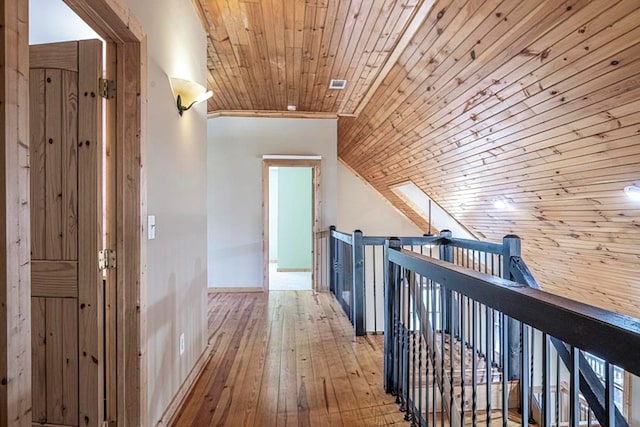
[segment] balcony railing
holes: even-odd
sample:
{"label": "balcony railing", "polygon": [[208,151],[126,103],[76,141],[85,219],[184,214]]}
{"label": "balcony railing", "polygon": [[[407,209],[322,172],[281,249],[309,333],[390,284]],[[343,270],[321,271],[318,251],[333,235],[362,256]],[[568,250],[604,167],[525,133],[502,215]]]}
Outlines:
{"label": "balcony railing", "polygon": [[[615,405],[621,390],[621,371],[640,374],[640,321],[546,293],[540,290],[520,255],[520,240],[514,236],[506,236],[501,244],[454,239],[450,234],[396,239],[363,236],[359,231],[350,235],[331,230],[330,247],[342,241],[343,247],[332,252],[331,288],[352,320],[357,334],[382,330],[385,334],[385,389],[396,395],[407,418],[417,425],[476,425],[481,424],[524,425],[533,422],[546,426],[579,425],[628,426],[620,408]],[[340,274],[334,270],[343,268],[350,263],[349,274]]]}

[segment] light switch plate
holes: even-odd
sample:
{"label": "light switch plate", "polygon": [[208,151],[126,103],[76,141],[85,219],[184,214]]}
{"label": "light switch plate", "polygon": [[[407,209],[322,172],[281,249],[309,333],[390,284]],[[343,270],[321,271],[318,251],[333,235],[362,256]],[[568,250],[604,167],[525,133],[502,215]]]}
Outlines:
{"label": "light switch plate", "polygon": [[148,239],[151,240],[155,239],[155,233],[156,229],[155,216],[153,215],[149,215],[148,218]]}

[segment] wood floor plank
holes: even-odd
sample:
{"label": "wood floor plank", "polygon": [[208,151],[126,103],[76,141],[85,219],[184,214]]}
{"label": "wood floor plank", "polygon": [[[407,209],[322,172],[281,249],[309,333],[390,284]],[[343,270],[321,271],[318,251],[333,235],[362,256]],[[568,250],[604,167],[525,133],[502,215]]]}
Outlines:
{"label": "wood floor plank", "polygon": [[213,355],[191,392],[175,421],[174,426],[332,426],[361,426],[406,425],[393,397],[385,394],[382,385],[382,336],[355,337],[351,325],[332,295],[307,291],[279,291],[266,294],[209,294],[209,310],[210,342],[213,348]]}
{"label": "wood floor plank", "polygon": [[235,411],[229,414],[228,423],[232,425],[238,425],[249,426],[254,425],[257,405],[261,382],[262,378],[260,369],[266,359],[266,355],[265,351],[247,351],[246,349],[252,349],[257,348],[262,349],[266,348],[265,344],[268,339],[268,326],[263,322],[259,321],[264,315],[265,304],[261,303],[256,306],[249,322],[251,329],[248,334],[247,344],[242,355],[242,364],[243,372],[241,376],[238,376],[233,385],[234,393],[232,398],[235,401],[242,399],[247,402],[242,411]]}

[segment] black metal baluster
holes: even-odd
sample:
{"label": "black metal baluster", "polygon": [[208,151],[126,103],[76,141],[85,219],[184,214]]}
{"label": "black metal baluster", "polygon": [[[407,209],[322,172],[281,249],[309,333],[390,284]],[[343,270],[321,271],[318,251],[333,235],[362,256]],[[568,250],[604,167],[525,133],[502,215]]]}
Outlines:
{"label": "black metal baluster", "polygon": [[403,321],[405,325],[406,334],[405,339],[404,363],[403,384],[403,392],[405,412],[405,420],[410,420],[410,389],[409,384],[411,376],[411,338],[412,332],[410,306],[410,277],[411,273],[409,272],[406,277],[406,286],[404,286],[403,308],[404,312]]}
{"label": "black metal baluster", "polygon": [[[410,296],[408,287],[403,282],[403,298],[402,298],[403,314],[402,319],[405,332],[405,336],[403,356],[403,401],[405,416],[405,420],[409,412],[409,390],[410,368],[410,325],[409,300]],[[406,279],[410,277],[411,272],[407,270]]]}
{"label": "black metal baluster", "polygon": [[[453,327],[449,334],[449,364],[450,362],[449,373],[450,377],[449,378],[449,416],[451,420],[453,413],[452,415],[454,404],[454,368],[455,362],[454,357],[454,346],[455,348],[454,340]],[[453,326],[454,318],[453,310],[449,310],[449,324]],[[455,295],[457,299],[457,293],[451,291],[451,297],[453,301]]]}
{"label": "black metal baluster", "polygon": [[376,246],[372,246],[372,260],[373,266],[372,270],[373,270],[372,274],[373,282],[373,303],[374,321],[374,325],[373,330],[376,335],[378,333],[377,322],[377,284],[376,269],[377,265],[376,260]]}
{"label": "black metal baluster", "polygon": [[504,315],[504,312],[499,314],[501,320],[500,337],[500,346],[502,361],[502,423],[504,427],[507,427],[508,417],[508,397],[509,392],[508,387],[509,383],[508,374],[509,369],[508,366],[509,356],[505,350],[508,337],[507,325],[508,323],[508,317]]}
{"label": "black metal baluster", "polygon": [[[363,335],[367,335],[369,320],[368,322],[367,297],[367,282],[366,278],[367,264],[367,259],[366,250],[367,246],[366,246],[363,241],[362,246],[362,273],[361,271],[362,277],[362,289],[363,287],[362,296],[362,328]],[[374,302],[375,305],[375,299]]]}
{"label": "black metal baluster", "polygon": [[614,383],[614,366],[608,362],[605,362],[605,412],[608,422],[609,426],[615,426],[615,400],[614,391],[615,390]]}
{"label": "black metal baluster", "polygon": [[[404,419],[409,420],[413,420],[413,417],[415,405],[415,392],[416,358],[416,314],[415,305],[416,301],[415,288],[415,283],[413,279],[409,284],[410,287],[407,293],[409,309],[408,310],[408,320],[410,331],[410,340],[409,347],[412,359],[410,365],[410,378],[406,379],[409,386],[407,396],[407,405],[408,409]],[[413,299],[411,297],[413,292]]]}
{"label": "black metal baluster", "polygon": [[530,381],[529,368],[530,370],[529,361],[529,350],[530,346],[529,339],[529,327],[521,322],[520,326],[521,344],[522,346],[520,354],[520,395],[521,422],[523,426],[528,426],[529,418],[529,403]]}
{"label": "black metal baluster", "polygon": [[[409,409],[407,413],[409,420],[413,420],[415,411],[416,403],[415,399],[416,369],[416,334],[417,330],[416,325],[416,308],[415,281],[412,280],[410,284],[412,292],[408,292],[409,302],[410,306],[412,306],[413,310],[410,314],[409,322],[411,326],[411,341],[410,346],[412,359],[411,364],[411,373],[410,386],[408,396],[409,403],[408,405]],[[412,294],[414,298],[411,298]]]}
{"label": "black metal baluster", "polygon": [[405,271],[403,268],[401,277],[400,288],[398,299],[398,312],[399,316],[398,321],[401,334],[399,338],[400,339],[398,353],[398,391],[397,402],[402,405],[403,401],[404,371],[404,349],[405,337],[404,318],[403,320],[404,312],[403,308],[404,284]]}
{"label": "black metal baluster", "polygon": [[494,354],[493,345],[493,310],[487,306],[485,306],[485,331],[486,347],[485,351],[486,387],[486,422],[487,426],[490,426],[492,406],[492,396],[491,392],[493,377],[493,352]]}
{"label": "black metal baluster", "polygon": [[580,417],[579,392],[579,349],[573,346],[570,346],[571,365],[570,368],[570,427],[579,427]]}
{"label": "black metal baluster", "polygon": [[533,407],[534,385],[535,358],[535,335],[536,329],[529,327],[530,345],[530,360],[529,371],[530,377],[528,398],[529,406],[529,422],[534,424],[533,411]]}
{"label": "black metal baluster", "polygon": [[[471,343],[470,344],[470,339],[472,328],[472,320],[471,316],[467,316],[467,347],[469,347]],[[467,315],[471,310],[471,305],[473,302],[471,299],[467,298],[466,305]]]}
{"label": "black metal baluster", "polygon": [[477,361],[478,357],[477,346],[478,331],[477,328],[478,304],[476,301],[472,301],[472,324],[471,322],[472,340],[471,344],[472,352],[472,425],[477,426]]}
{"label": "black metal baluster", "polygon": [[550,341],[547,333],[542,333],[542,352],[543,360],[542,379],[543,391],[542,408],[543,426],[551,426],[551,404],[550,379],[551,375],[550,368]]}
{"label": "black metal baluster", "polygon": [[432,299],[431,299],[433,306],[431,317],[432,321],[432,345],[430,353],[432,372],[432,403],[431,407],[432,417],[432,426],[436,427],[436,392],[437,380],[436,349],[436,335],[437,327],[436,329],[437,309],[437,284],[430,280],[429,283],[430,289],[432,293]]}
{"label": "black metal baluster", "polygon": [[[500,358],[507,350],[508,336],[508,332],[507,328],[508,322],[507,318],[499,315],[498,313],[494,312],[494,316],[498,317],[498,330],[499,331],[495,332],[495,319],[492,319],[493,322],[494,334],[497,333],[502,334],[503,329],[507,334],[507,338],[504,340],[499,340],[498,353]],[[503,366],[502,360],[498,360],[499,366]]]}
{"label": "black metal baluster", "polygon": [[465,379],[466,371],[465,373],[466,341],[465,326],[466,320],[466,306],[465,297],[461,294],[459,294],[461,308],[460,313],[461,320],[460,337],[460,382],[461,386],[460,401],[460,425],[465,426]]}
{"label": "black metal baluster", "polygon": [[555,418],[555,425],[559,427],[560,419],[560,372],[561,368],[560,361],[560,357],[558,352],[556,352],[556,388],[555,413],[556,417]]}
{"label": "black metal baluster", "polygon": [[[435,405],[436,401],[436,385],[437,373],[436,356],[437,358],[436,349],[437,349],[436,342],[438,314],[437,307],[438,294],[437,289],[437,285],[433,280],[429,278],[427,283],[429,296],[431,304],[431,310],[429,315],[431,320],[431,337],[428,348],[427,361],[429,363],[428,370],[430,367],[432,374],[431,384],[432,386],[432,396],[431,394],[432,402],[431,406],[427,401],[427,412],[430,410],[435,413],[436,409]],[[435,417],[432,421],[432,427],[435,427]],[[429,385],[429,379],[427,376],[427,388]],[[429,425],[428,420],[426,425]]]}
{"label": "black metal baluster", "polygon": [[[422,319],[423,312],[427,317],[429,312],[428,295],[425,302],[424,288],[425,278],[421,276],[420,279],[418,296],[420,303],[419,305],[415,304],[421,309],[418,312],[418,326],[419,330],[418,341],[418,394],[417,417],[414,415],[414,425],[416,425],[416,419],[418,420],[417,425],[422,425],[423,401],[423,389],[422,391],[423,383],[422,379],[423,371],[423,335],[425,332],[423,329],[423,325],[428,323],[428,319]],[[426,305],[426,309],[424,312],[421,308]],[[421,247],[421,253],[422,251],[422,245]]]}
{"label": "black metal baluster", "polygon": [[402,334],[400,320],[400,296],[402,285],[403,269],[400,269],[399,283],[396,284],[396,289],[394,297],[394,319],[396,334],[394,358],[394,390],[396,394],[396,403],[400,404],[400,370],[401,350]]}
{"label": "black metal baluster", "polygon": [[441,405],[441,410],[440,414],[441,422],[441,427],[445,426],[444,416],[445,410],[445,396],[444,391],[445,369],[445,359],[446,355],[445,350],[445,327],[444,329],[445,321],[444,298],[446,291],[441,284],[440,287],[440,315],[441,324],[440,332],[441,340],[441,367],[440,371],[441,377],[440,385]]}

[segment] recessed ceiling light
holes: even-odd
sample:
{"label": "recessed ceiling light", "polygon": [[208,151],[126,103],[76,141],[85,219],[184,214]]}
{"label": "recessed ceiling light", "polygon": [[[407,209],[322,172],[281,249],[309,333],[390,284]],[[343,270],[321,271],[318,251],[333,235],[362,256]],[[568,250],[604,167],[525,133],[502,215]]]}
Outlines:
{"label": "recessed ceiling light", "polygon": [[500,209],[503,210],[508,208],[508,203],[503,200],[495,200],[493,204],[496,209]]}
{"label": "recessed ceiling light", "polygon": [[624,191],[627,196],[632,200],[636,201],[640,201],[640,187],[638,186],[632,185],[624,188]]}
{"label": "recessed ceiling light", "polygon": [[297,107],[294,105],[288,105],[287,108],[288,111],[296,111]]}
{"label": "recessed ceiling light", "polygon": [[346,87],[347,81],[343,79],[332,79],[331,81],[330,79],[329,89],[333,89],[340,90],[344,89]]}

